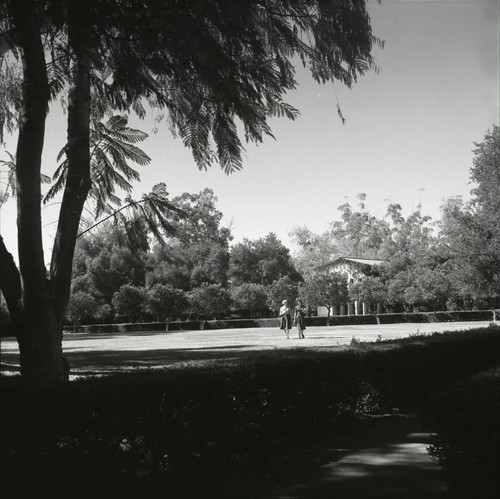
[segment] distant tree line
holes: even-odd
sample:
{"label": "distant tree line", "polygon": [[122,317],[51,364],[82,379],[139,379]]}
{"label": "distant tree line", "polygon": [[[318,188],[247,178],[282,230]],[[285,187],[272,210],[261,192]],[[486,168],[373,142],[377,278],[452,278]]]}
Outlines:
{"label": "distant tree line", "polygon": [[469,177],[473,186],[470,201],[466,202],[459,196],[447,199],[441,207],[441,219],[436,221],[423,214],[421,205],[405,218],[400,204],[388,204],[385,216],[378,219],[365,208],[365,194],[358,195],[358,207],[346,203],[340,206],[340,220],[332,222],[328,231],[323,234],[315,234],[305,227],[294,229],[292,236],[299,249],[293,261],[307,284],[323,278],[315,269],[340,256],[360,257],[382,259],[384,263],[379,272],[349,286],[350,300],[360,300],[371,305],[380,303],[390,312],[477,309],[500,307],[500,130],[496,125],[486,133],[483,142],[474,144],[474,157]]}
{"label": "distant tree line", "polygon": [[[298,250],[292,255],[273,233],[259,239],[232,244],[231,229],[221,226],[222,214],[216,207],[216,197],[209,188],[195,195],[186,193],[171,200],[172,204],[186,215],[172,218],[172,235],[161,244],[152,244],[152,238],[143,237],[142,242],[131,245],[123,226],[109,222],[89,232],[79,239],[75,256],[72,292],[67,319],[72,322],[159,321],[191,318],[256,317],[275,315],[283,299],[293,303],[299,295],[313,311],[318,307],[350,300],[362,300],[374,311],[378,302],[388,312],[474,309],[499,307],[500,283],[500,228],[499,129],[495,126],[476,147],[471,176],[474,186],[469,203],[458,197],[444,201],[441,220],[435,221],[423,214],[420,206],[406,218],[399,204],[388,204],[385,216],[381,218],[371,214],[366,207],[366,196],[360,193],[356,208],[347,203],[339,207],[340,216],[324,234],[315,234],[306,227],[293,229],[291,236]],[[321,266],[341,256],[376,258],[384,262],[378,271],[355,283],[348,285],[343,275],[330,272]]]}
{"label": "distant tree line", "polygon": [[[256,240],[232,244],[231,229],[221,225],[223,215],[216,207],[217,198],[211,189],[206,189],[196,194],[185,193],[169,201],[169,219],[161,219],[168,230],[162,232],[162,237],[154,238],[154,218],[144,216],[144,210],[137,209],[138,202],[131,202],[130,214],[121,213],[87,231],[78,238],[74,261],[71,294],[66,321],[73,324],[86,323],[125,322],[274,316],[285,298],[292,304],[299,295],[314,313],[317,306],[331,307],[334,303],[358,300],[366,303],[373,312],[380,303],[386,312],[480,309],[500,307],[500,127],[494,126],[482,143],[475,144],[473,164],[470,171],[473,187],[470,201],[466,202],[459,197],[447,199],[443,204],[441,219],[436,221],[423,214],[421,205],[406,218],[400,205],[388,204],[385,216],[376,218],[366,207],[366,196],[359,193],[357,206],[346,203],[339,207],[340,216],[324,234],[315,234],[306,227],[295,228],[290,235],[297,248],[293,255],[273,233]],[[330,272],[324,265],[341,256],[377,258],[385,263],[362,280],[348,285],[344,275]],[[2,302],[2,323],[8,327],[8,315]],[[161,185],[155,192],[165,196]]]}
{"label": "distant tree line", "polygon": [[246,240],[230,247],[232,237],[230,229],[221,226],[222,213],[216,208],[216,198],[212,190],[206,189],[197,194],[184,193],[170,202],[186,215],[171,218],[172,235],[163,239],[162,245],[147,237],[130,240],[132,221],[127,219],[128,235],[123,225],[109,221],[88,232],[78,240],[75,254],[72,289],[67,318],[71,323],[125,321],[160,321],[193,318],[212,319],[232,314],[245,317],[267,316],[276,312],[289,287],[294,298],[299,284],[303,279],[293,264],[289,250],[272,233],[255,241]]}

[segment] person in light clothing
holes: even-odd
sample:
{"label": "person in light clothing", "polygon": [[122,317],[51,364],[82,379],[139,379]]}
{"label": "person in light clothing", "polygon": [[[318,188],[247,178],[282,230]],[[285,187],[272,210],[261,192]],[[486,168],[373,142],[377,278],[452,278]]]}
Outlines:
{"label": "person in light clothing", "polygon": [[284,331],[286,339],[289,339],[289,331],[291,328],[291,312],[286,299],[282,301],[282,306],[279,311],[280,323],[280,329]]}

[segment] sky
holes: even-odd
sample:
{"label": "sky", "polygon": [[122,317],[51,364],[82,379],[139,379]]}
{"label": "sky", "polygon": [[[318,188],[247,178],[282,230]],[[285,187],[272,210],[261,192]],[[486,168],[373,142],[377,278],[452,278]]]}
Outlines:
{"label": "sky", "polygon": [[[382,0],[381,4],[369,1],[373,34],[386,42],[383,49],[375,47],[373,53],[380,71],[367,73],[350,89],[340,85],[318,85],[302,68],[297,67],[298,88],[285,99],[302,113],[295,121],[272,119],[270,123],[276,140],[269,137],[260,145],[247,144],[242,171],[227,175],[216,165],[207,171],[199,171],[181,140],[172,138],[166,127],[160,125],[157,133],[152,132],[155,126],[152,115],[142,121],[132,118],[129,124],[151,134],[141,146],[152,159],[150,166],[140,168],[141,184],[136,184],[133,197],[149,192],[154,184],[164,181],[172,198],[186,192],[197,193],[209,186],[218,198],[217,208],[224,214],[222,225],[231,227],[235,243],[246,239],[255,240],[273,231],[286,246],[293,249],[290,233],[294,228],[306,226],[316,233],[323,233],[340,214],[337,208],[346,201],[357,207],[357,194],[366,193],[366,208],[373,214],[383,218],[388,203],[399,203],[407,215],[421,203],[423,213],[438,220],[444,198],[460,195],[467,199],[470,193],[469,172],[472,165],[474,142],[481,142],[487,130],[499,122],[499,0]],[[56,157],[65,139],[65,118],[57,107],[49,114],[42,170],[50,176],[56,167]],[[9,250],[15,251],[15,201],[2,207],[0,228]],[[46,261],[52,243],[58,204],[43,209]],[[347,122],[343,124],[337,114],[337,101]],[[6,149],[15,152],[15,140],[7,141]]]}

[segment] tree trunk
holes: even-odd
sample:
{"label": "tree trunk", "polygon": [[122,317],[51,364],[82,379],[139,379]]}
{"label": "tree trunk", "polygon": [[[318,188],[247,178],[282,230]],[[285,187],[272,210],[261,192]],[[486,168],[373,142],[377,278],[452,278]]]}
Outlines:
{"label": "tree trunk", "polygon": [[31,0],[10,0],[9,6],[22,54],[23,70],[23,106],[18,139],[16,169],[17,177],[19,272],[4,244],[0,240],[0,260],[4,274],[0,280],[0,286],[7,302],[20,348],[22,374],[33,379],[54,380],[67,379],[69,371],[62,353],[62,327],[69,299],[73,256],[82,211],[90,186],[90,162],[89,143],[90,97],[89,57],[87,47],[87,3],[74,0],[68,1],[68,15],[69,46],[72,50],[73,68],[70,84],[68,120],[68,172],[51,264],[50,281],[44,262],[41,223],[41,194],[40,169],[49,96],[48,81],[43,47],[35,2]]}
{"label": "tree trunk", "polygon": [[69,301],[74,251],[83,208],[90,188],[90,62],[87,30],[88,4],[79,0],[73,0],[68,3],[68,43],[73,56],[68,102],[68,139],[66,152],[68,161],[67,178],[61,206],[58,225],[51,262],[51,279],[53,283],[56,312],[61,329]]}
{"label": "tree trunk", "polygon": [[23,106],[20,120],[16,164],[17,188],[17,214],[20,280],[16,283],[15,270],[2,240],[2,271],[5,264],[10,272],[10,278],[3,282],[2,290],[7,300],[19,344],[22,374],[35,379],[63,379],[65,370],[62,359],[62,340],[61,333],[56,327],[55,313],[51,296],[50,284],[47,279],[43,252],[41,222],[41,186],[40,178],[41,158],[44,140],[45,122],[49,98],[49,92],[44,53],[35,2],[31,0],[10,0],[9,5],[21,49],[23,68]]}

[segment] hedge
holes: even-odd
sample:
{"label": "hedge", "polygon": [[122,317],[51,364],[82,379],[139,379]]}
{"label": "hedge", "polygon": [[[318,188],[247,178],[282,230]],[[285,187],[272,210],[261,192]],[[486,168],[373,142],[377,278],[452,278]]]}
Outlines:
{"label": "hedge", "polygon": [[215,363],[210,367],[177,369],[79,380],[70,383],[45,386],[26,384],[22,378],[0,378],[2,393],[0,460],[3,475],[2,486],[8,497],[89,497],[256,497],[262,476],[272,472],[271,480],[279,482],[290,450],[338,428],[350,417],[361,413],[416,406],[426,397],[452,382],[500,363],[500,328],[486,328],[465,333],[450,333],[374,343],[359,343],[352,347],[325,352],[281,351],[253,355],[227,366]]}
{"label": "hedge", "polygon": [[[434,312],[400,313],[369,315],[350,315],[326,317],[320,317],[312,316],[306,317],[306,326],[320,326],[386,324],[413,322],[418,323],[462,321],[493,321],[495,317],[500,319],[500,310],[484,310],[480,311],[454,311]],[[111,333],[115,332],[170,331],[209,330],[239,328],[254,328],[261,327],[272,328],[279,327],[279,318],[256,318],[254,319],[234,319],[187,321],[173,321],[169,323],[163,322],[90,325],[78,325],[74,327],[65,326],[65,332],[69,333],[74,332]]]}
{"label": "hedge", "polygon": [[435,394],[426,405],[426,417],[428,422],[438,433],[438,437],[431,447],[431,453],[443,467],[451,486],[451,497],[492,499],[500,496],[500,366],[494,368],[460,381]]}

